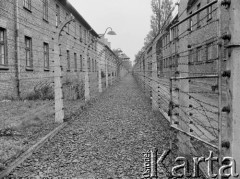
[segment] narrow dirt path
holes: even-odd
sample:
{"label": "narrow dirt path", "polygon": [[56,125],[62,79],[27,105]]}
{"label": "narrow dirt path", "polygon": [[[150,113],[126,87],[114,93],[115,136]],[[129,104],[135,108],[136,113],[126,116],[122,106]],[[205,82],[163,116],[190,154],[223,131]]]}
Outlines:
{"label": "narrow dirt path", "polygon": [[89,179],[136,179],[141,178],[143,170],[143,153],[153,147],[157,147],[160,152],[168,147],[170,137],[168,124],[162,116],[153,113],[149,102],[139,88],[132,76],[128,75],[119,83],[111,87],[92,105],[84,112],[77,117],[74,121],[36,152],[9,176],[26,177],[59,177]]}

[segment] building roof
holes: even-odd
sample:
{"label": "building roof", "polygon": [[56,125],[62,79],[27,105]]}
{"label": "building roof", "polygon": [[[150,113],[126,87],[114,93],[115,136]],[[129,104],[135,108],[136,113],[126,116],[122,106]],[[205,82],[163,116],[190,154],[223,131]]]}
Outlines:
{"label": "building roof", "polygon": [[188,0],[187,9],[188,10],[199,0]]}
{"label": "building roof", "polygon": [[58,0],[61,4],[71,12],[76,19],[77,20],[85,27],[88,29],[86,30],[90,30],[92,31],[88,31],[92,34],[97,37],[99,37],[98,35],[88,23],[80,14],[67,0]]}

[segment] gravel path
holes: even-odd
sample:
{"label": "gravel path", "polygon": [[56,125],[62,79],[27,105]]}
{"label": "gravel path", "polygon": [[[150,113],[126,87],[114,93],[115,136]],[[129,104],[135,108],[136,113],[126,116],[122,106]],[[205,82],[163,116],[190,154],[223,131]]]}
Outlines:
{"label": "gravel path", "polygon": [[129,74],[117,84],[111,87],[98,98],[98,100],[82,113],[69,125],[65,128],[47,143],[41,149],[37,151],[9,176],[26,177],[60,177],[86,179],[136,179],[141,178],[143,170],[143,153],[153,147],[157,147],[160,151],[166,149],[168,146],[170,136],[168,122],[160,115],[152,112],[149,100],[144,97],[133,77]]}

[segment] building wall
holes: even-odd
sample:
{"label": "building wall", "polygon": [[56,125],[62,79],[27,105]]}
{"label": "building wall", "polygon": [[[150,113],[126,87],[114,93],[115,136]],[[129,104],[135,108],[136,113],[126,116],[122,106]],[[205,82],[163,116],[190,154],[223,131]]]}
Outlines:
{"label": "building wall", "polygon": [[4,29],[5,35],[4,40],[5,38],[5,52],[7,64],[5,65],[0,65],[0,92],[2,96],[7,96],[13,94],[15,91],[15,82],[16,78],[15,77],[15,69],[14,64],[15,66],[14,49],[14,35],[15,31],[14,22],[14,0],[10,0],[12,1],[0,1],[0,28]]}
{"label": "building wall", "polygon": [[[53,79],[54,60],[56,57],[54,50],[54,44],[57,42],[55,37],[59,30],[56,26],[56,3],[60,9],[60,20],[62,24],[72,12],[60,3],[63,1],[52,1],[48,0],[48,19],[44,21],[43,10],[43,1],[39,0],[35,0],[31,2],[31,9],[25,8],[23,2],[25,1],[17,1],[18,5],[18,23],[19,29],[18,33],[19,43],[18,56],[19,76],[21,97],[25,96],[36,87],[45,81],[47,83],[51,83]],[[71,23],[64,28],[59,39],[61,57],[60,61],[63,71],[63,84],[75,80],[83,79],[85,68],[83,60],[86,60],[84,53],[86,46],[94,36],[90,31],[90,36],[85,43],[84,36],[84,31],[90,27],[85,27],[85,23],[81,22],[76,17],[76,21]],[[14,90],[16,89],[15,76],[15,68],[14,47],[15,43],[14,38],[14,11],[15,13],[14,5],[15,1],[1,1],[0,12],[2,14],[0,17],[0,27],[6,29],[7,33],[7,43],[8,65],[4,68],[6,69],[0,68],[1,76],[1,83],[0,87],[1,91],[0,94],[1,98],[5,96],[16,96]],[[95,59],[96,61],[96,48],[94,43],[89,49],[90,65],[89,73],[91,77],[96,77],[97,73]],[[31,68],[26,67],[25,37],[28,37],[32,39],[32,55],[33,67]],[[49,69],[44,68],[44,60],[43,43],[49,44]],[[67,50],[69,51],[70,63],[70,69],[68,69]],[[77,69],[75,66],[75,61],[74,56],[75,52],[77,59]],[[81,67],[81,63],[80,56],[82,56],[82,69]],[[3,83],[2,79],[9,81]],[[80,37],[80,25],[82,34]]]}

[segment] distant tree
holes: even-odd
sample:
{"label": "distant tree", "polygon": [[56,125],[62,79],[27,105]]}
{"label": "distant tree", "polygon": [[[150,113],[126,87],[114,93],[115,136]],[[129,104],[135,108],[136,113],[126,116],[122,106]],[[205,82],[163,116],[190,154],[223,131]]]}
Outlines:
{"label": "distant tree", "polygon": [[171,20],[170,19],[171,14],[172,10],[172,4],[173,4],[172,0],[152,0],[151,3],[152,10],[153,14],[151,17],[151,25],[152,35],[155,37],[159,32],[165,23],[165,22],[168,23],[167,21]]}
{"label": "distant tree", "polygon": [[164,26],[166,26],[171,19],[172,5],[173,4],[172,0],[151,0],[151,6],[153,14],[151,17],[150,28],[151,26],[151,28],[144,40],[144,46],[135,56],[135,58],[139,56],[138,55],[142,53],[142,50],[146,48],[149,44],[158,34],[163,27]]}
{"label": "distant tree", "polygon": [[172,6],[173,3],[172,0],[152,0],[151,3],[152,10],[153,14],[151,17],[151,21],[150,23],[151,29],[147,35],[145,39],[144,45],[146,46],[148,44],[156,37],[164,25],[167,25],[171,18]]}

